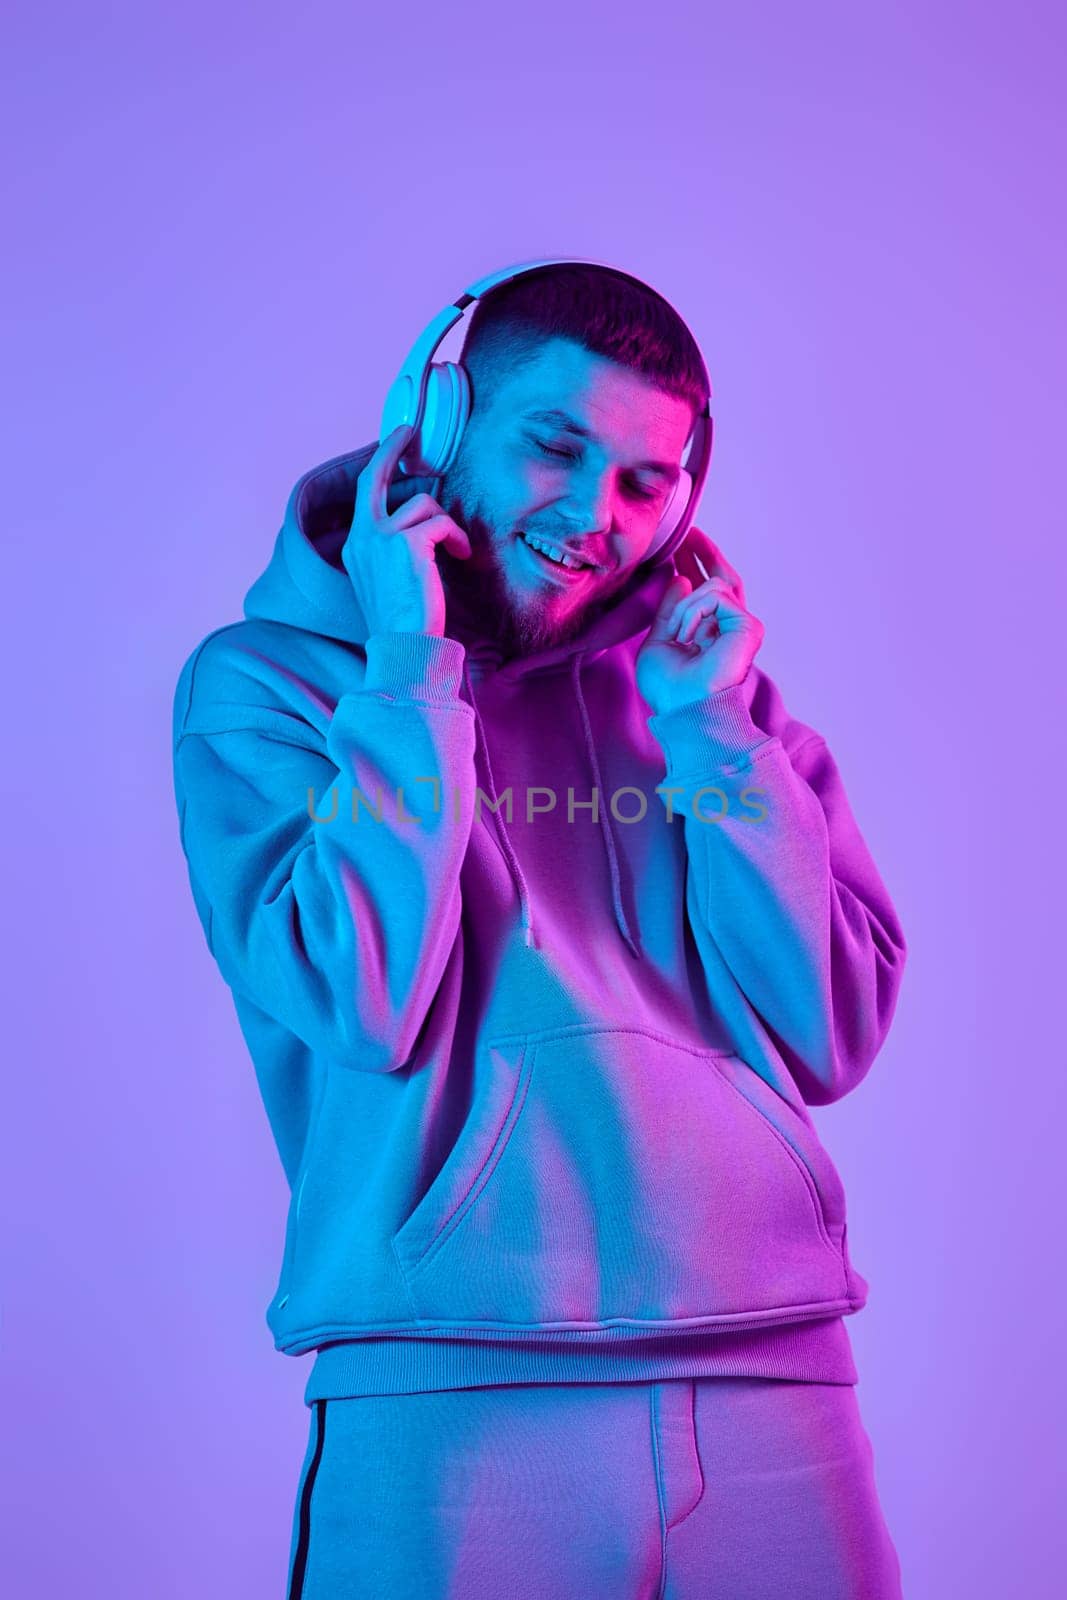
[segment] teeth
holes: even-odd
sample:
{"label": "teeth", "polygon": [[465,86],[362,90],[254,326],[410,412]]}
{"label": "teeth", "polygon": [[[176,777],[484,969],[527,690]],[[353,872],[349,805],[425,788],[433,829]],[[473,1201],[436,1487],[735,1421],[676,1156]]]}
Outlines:
{"label": "teeth", "polygon": [[575,560],[557,547],[546,542],[535,535],[524,533],[522,536],[527,543],[542,553],[549,559],[568,568],[579,569],[586,568],[589,564]]}

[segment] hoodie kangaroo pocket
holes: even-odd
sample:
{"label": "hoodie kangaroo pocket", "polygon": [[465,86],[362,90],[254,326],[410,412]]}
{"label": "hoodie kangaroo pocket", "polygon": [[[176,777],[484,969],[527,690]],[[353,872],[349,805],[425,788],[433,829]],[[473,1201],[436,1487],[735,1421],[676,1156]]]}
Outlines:
{"label": "hoodie kangaroo pocket", "polygon": [[782,1102],[784,1133],[737,1083],[757,1075],[734,1055],[691,1047],[649,1029],[573,1026],[493,1042],[489,1047],[496,1077],[495,1113],[465,1130],[451,1156],[393,1241],[419,1320],[514,1327],[637,1325],[775,1320],[778,1313],[827,1315],[852,1308],[835,1214],[838,1191],[820,1164],[821,1189],[799,1147],[806,1124]]}
{"label": "hoodie kangaroo pocket", "polygon": [[716,1059],[717,1068],[752,1108],[754,1114],[762,1118],[780,1137],[808,1183],[816,1203],[818,1216],[828,1242],[834,1250],[840,1249],[845,1227],[846,1199],[841,1179],[810,1118],[781,1097],[771,1085],[737,1055],[722,1055]]}

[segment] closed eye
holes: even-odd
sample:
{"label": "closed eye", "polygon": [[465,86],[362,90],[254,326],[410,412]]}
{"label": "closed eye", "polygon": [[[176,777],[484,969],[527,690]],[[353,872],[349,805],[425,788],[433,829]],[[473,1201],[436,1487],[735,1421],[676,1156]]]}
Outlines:
{"label": "closed eye", "polygon": [[[556,459],[574,459],[573,452],[558,449],[545,445],[541,440],[534,440],[535,444],[542,453]],[[651,500],[656,498],[659,491],[654,489],[649,491],[642,490],[639,486],[635,485],[632,491],[639,500]]]}

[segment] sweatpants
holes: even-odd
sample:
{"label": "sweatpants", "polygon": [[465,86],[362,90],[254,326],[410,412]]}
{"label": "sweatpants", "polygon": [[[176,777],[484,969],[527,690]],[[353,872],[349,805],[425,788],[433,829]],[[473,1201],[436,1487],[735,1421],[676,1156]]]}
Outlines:
{"label": "sweatpants", "polygon": [[879,1504],[870,1439],[861,1420],[854,1386],[755,1378],[696,1377],[646,1383],[521,1384],[314,1401],[294,1510],[287,1600],[688,1600],[902,1600],[900,1564]]}

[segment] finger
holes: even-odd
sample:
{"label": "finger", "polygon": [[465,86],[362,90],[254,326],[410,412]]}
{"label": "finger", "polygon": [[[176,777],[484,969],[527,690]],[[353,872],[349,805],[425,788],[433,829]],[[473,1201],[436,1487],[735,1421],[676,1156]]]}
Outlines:
{"label": "finger", "polygon": [[740,589],[740,580],[728,574],[718,573],[712,573],[706,583],[715,588],[716,592],[737,595]]}
{"label": "finger", "polygon": [[453,519],[443,512],[417,524],[419,534],[427,538],[432,548],[441,543],[454,555],[463,558],[472,555],[472,548],[468,535]]}
{"label": "finger", "polygon": [[692,633],[689,643],[692,648],[702,650],[721,636],[723,632],[718,614],[708,614],[700,619]]}
{"label": "finger", "polygon": [[389,524],[391,528],[398,530],[409,528],[429,518],[443,514],[443,507],[427,492],[416,492],[395,509],[389,516]]}
{"label": "finger", "polygon": [[386,511],[391,514],[402,505],[420,493],[433,494],[433,486],[439,481],[433,476],[402,476],[387,484]]}
{"label": "finger", "polygon": [[715,614],[710,613],[700,619],[690,638],[690,642],[702,649],[707,643],[727,634],[738,635],[743,634],[754,640],[753,648],[758,649],[761,645],[766,631],[761,621],[750,613],[741,610],[725,615],[721,607]]}
{"label": "finger", "polygon": [[668,621],[668,626],[672,632],[677,628],[687,608],[695,601],[707,599],[709,595],[713,602],[725,597],[728,590],[724,580],[714,578],[702,583],[678,600]]}
{"label": "finger", "polygon": [[676,566],[678,571],[689,577],[695,588],[701,586],[714,571],[714,567],[708,565],[706,560],[703,564],[706,570],[702,570],[702,559],[698,559],[696,552],[690,547],[683,545],[678,552],[676,558]]}
{"label": "finger", "polygon": [[719,601],[714,599],[706,599],[698,602],[684,613],[678,626],[676,636],[679,643],[691,643],[699,624],[717,616]]}
{"label": "finger", "polygon": [[373,520],[378,523],[388,517],[387,502],[388,489],[397,464],[413,432],[409,425],[404,424],[396,428],[383,439],[368,464],[369,509]]}
{"label": "finger", "polygon": [[649,638],[666,640],[674,636],[672,620],[683,597],[689,593],[689,581],[685,576],[674,575],[663,593],[649,632]]}
{"label": "finger", "polygon": [[750,618],[751,614],[737,601],[729,584],[723,579],[711,579],[700,591],[696,591],[682,603],[677,623],[677,637],[681,640],[689,639],[702,616],[717,616],[720,627],[729,627],[731,619]]}
{"label": "finger", "polygon": [[699,535],[699,543],[696,547],[701,557],[709,567],[709,571],[713,570],[709,562],[714,563],[714,570],[722,575],[726,575],[732,578],[737,576],[736,570],[722,548],[712,536],[702,530],[695,530]]}
{"label": "finger", "polygon": [[705,569],[708,577],[723,577],[733,587],[741,603],[745,604],[743,583],[739,574],[709,535],[694,527],[677,552],[676,565],[688,574],[699,574],[696,582],[706,582],[705,574],[699,571],[695,557],[699,557],[699,561]]}

